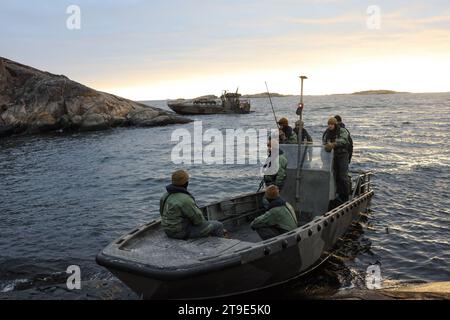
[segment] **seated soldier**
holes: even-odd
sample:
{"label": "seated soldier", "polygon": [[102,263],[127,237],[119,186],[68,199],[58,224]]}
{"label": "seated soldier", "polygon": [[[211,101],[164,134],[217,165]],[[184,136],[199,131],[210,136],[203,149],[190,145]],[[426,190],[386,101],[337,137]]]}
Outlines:
{"label": "seated soldier", "polygon": [[298,228],[298,224],[294,208],[280,197],[278,187],[274,186],[267,187],[265,196],[269,203],[268,210],[266,213],[256,218],[251,224],[252,229],[256,230],[260,237],[264,240],[269,239]]}
{"label": "seated soldier", "polygon": [[162,227],[169,238],[182,239],[186,240],[211,236],[224,237],[224,231],[222,223],[218,221],[207,221],[203,215],[202,211],[197,206],[194,198],[187,190],[189,182],[189,176],[186,171],[180,170],[172,173],[172,184],[166,187],[167,193],[164,194],[160,201],[160,212],[162,219]]}

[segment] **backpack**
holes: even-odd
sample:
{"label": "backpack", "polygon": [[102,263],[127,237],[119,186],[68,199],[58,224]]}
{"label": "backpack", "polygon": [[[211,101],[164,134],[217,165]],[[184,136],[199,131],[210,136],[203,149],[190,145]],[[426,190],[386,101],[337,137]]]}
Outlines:
{"label": "backpack", "polygon": [[348,131],[349,137],[348,151],[349,155],[349,163],[350,163],[352,158],[354,145],[353,146],[353,141],[349,131],[345,128]]}

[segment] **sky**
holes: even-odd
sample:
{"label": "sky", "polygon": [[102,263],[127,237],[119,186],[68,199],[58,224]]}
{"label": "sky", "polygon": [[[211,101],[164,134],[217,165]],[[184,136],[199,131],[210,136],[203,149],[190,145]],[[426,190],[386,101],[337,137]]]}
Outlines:
{"label": "sky", "polygon": [[[0,0],[0,56],[57,74],[63,74],[74,80],[96,89],[136,100],[149,100],[187,98],[207,94],[219,94],[224,90],[252,93],[264,92],[266,80],[272,92],[298,95],[300,84],[298,75],[306,75],[305,94],[313,95],[343,93],[376,89],[386,89],[411,92],[450,92],[450,2],[446,0],[418,1],[346,0],[168,0],[164,1],[120,0]],[[73,12],[66,13],[71,4],[80,8],[80,29],[67,28],[67,21],[74,21]]]}

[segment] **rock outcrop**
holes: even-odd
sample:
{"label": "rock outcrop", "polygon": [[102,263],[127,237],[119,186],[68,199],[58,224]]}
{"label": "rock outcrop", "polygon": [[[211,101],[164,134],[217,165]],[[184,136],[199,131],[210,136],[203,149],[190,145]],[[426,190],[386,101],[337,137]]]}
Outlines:
{"label": "rock outcrop", "polygon": [[4,58],[0,57],[0,137],[20,133],[36,133],[57,130],[71,131],[76,130],[82,131],[101,130],[119,126],[156,126],[191,122],[191,120],[157,108],[149,106],[113,95],[95,90],[73,81],[62,75],[56,75],[29,67]]}
{"label": "rock outcrop", "polygon": [[450,282],[435,282],[433,283],[401,285],[396,287],[375,290],[351,289],[340,290],[333,295],[329,295],[318,297],[313,297],[316,299],[339,300],[450,300]]}

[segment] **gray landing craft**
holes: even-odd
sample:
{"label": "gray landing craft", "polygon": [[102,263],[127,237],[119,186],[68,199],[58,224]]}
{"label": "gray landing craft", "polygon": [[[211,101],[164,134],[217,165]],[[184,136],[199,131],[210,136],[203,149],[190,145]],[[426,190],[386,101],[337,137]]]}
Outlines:
{"label": "gray landing craft", "polygon": [[250,101],[248,100],[241,99],[241,95],[237,93],[227,93],[226,90],[218,100],[214,97],[207,96],[198,98],[191,100],[185,100],[183,99],[168,101],[168,107],[178,114],[185,115],[230,114],[246,114],[250,113]]}
{"label": "gray landing craft", "polygon": [[[323,146],[302,145],[299,159],[298,145],[282,145],[281,147],[289,161],[285,186],[281,196],[292,204],[301,203],[300,207],[296,206],[300,224],[297,229],[274,238],[264,241],[250,228],[250,222],[264,211],[262,192],[252,193],[210,204],[201,208],[206,218],[212,220],[220,220],[230,232],[231,238],[208,238],[186,241],[169,239],[162,229],[160,220],[153,221],[139,227],[124,235],[110,244],[97,255],[97,262],[108,269],[135,292],[145,299],[197,299],[230,296],[262,289],[284,283],[299,277],[311,271],[322,263],[329,257],[337,242],[368,207],[374,193],[371,187],[371,174],[367,172],[352,172],[352,194],[349,201],[330,210],[330,205],[336,197],[335,184],[333,173],[333,154],[325,152]],[[299,160],[301,163],[300,202],[296,202],[297,166]]]}

